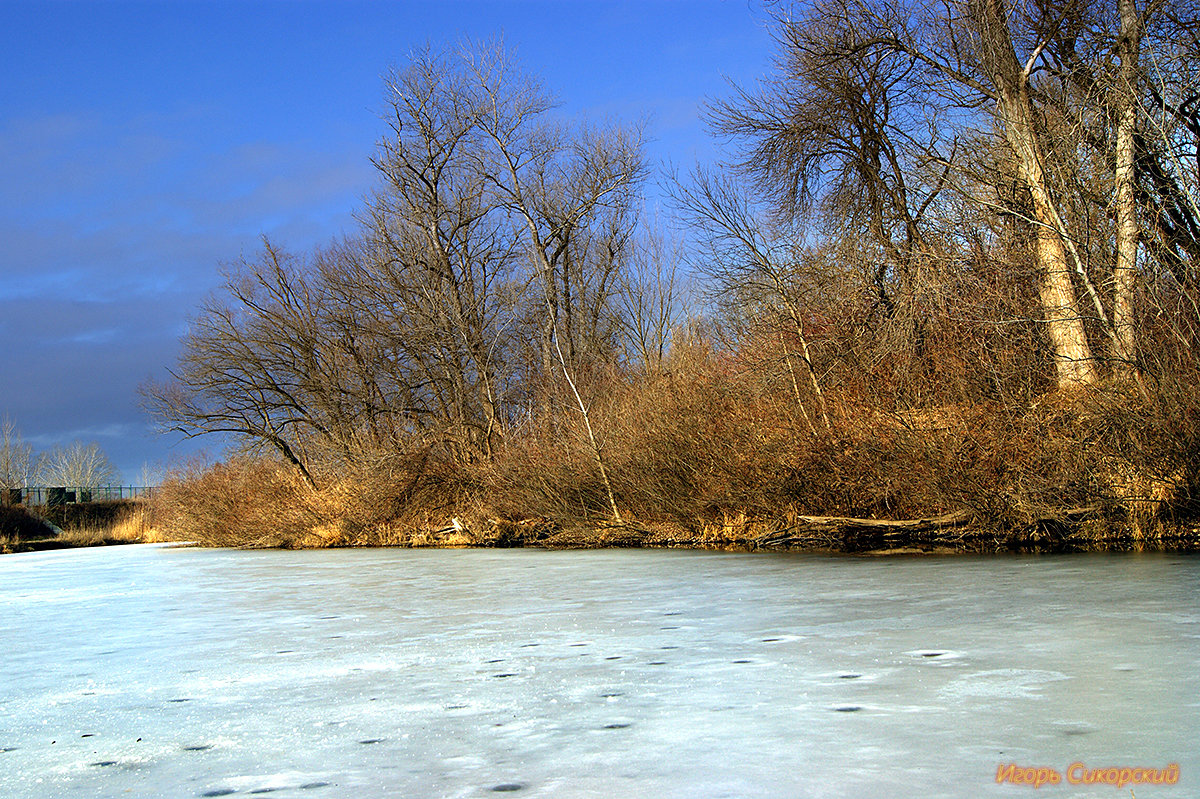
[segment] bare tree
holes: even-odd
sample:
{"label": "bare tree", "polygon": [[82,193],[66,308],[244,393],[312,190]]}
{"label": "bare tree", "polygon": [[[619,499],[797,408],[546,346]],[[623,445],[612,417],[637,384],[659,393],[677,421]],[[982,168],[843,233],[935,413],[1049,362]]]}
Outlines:
{"label": "bare tree", "polygon": [[1070,238],[1056,204],[1046,172],[1047,150],[1043,143],[1032,95],[1031,75],[1047,42],[1043,37],[1021,61],[1018,57],[1010,28],[1010,19],[1002,0],[972,0],[968,5],[966,18],[971,22],[978,67],[983,73],[988,96],[995,102],[996,116],[1015,159],[1023,186],[1029,192],[1038,268],[1038,288],[1045,316],[1045,325],[1054,355],[1060,386],[1096,383],[1098,377],[1073,279],[1074,268],[1069,255]]}
{"label": "bare tree", "polygon": [[374,163],[383,181],[362,218],[372,255],[350,282],[359,290],[365,289],[382,314],[376,329],[391,341],[424,390],[427,417],[453,440],[461,458],[473,452],[488,458],[505,427],[503,418],[519,301],[523,282],[512,223],[490,197],[487,174],[481,167],[481,150],[488,145],[479,121],[488,110],[470,90],[469,74],[455,55],[427,48],[414,54],[407,67],[388,76],[386,83],[390,135],[380,142]]}
{"label": "bare tree", "polygon": [[49,485],[73,488],[92,489],[110,485],[120,479],[118,471],[97,443],[76,441],[68,445],[55,447],[39,459],[37,470],[39,482]]}
{"label": "bare tree", "polygon": [[29,485],[33,476],[34,464],[32,446],[23,440],[20,432],[6,414],[0,424],[0,489],[18,489]]}
{"label": "bare tree", "polygon": [[687,316],[687,288],[681,268],[685,255],[680,244],[668,242],[663,233],[653,233],[644,237],[634,248],[630,266],[618,276],[617,294],[618,322],[623,333],[625,360],[636,364],[645,373],[656,371],[667,355],[673,332],[685,323]]}
{"label": "bare tree", "polygon": [[316,487],[318,466],[363,460],[377,454],[437,448],[459,464],[494,458],[513,423],[538,397],[558,391],[577,407],[606,484],[600,437],[591,425],[586,374],[593,363],[612,362],[622,320],[618,299],[623,271],[630,268],[641,166],[640,135],[617,126],[571,127],[548,116],[555,102],[497,46],[468,45],[454,50],[421,49],[385,79],[387,132],[372,158],[381,182],[360,213],[360,235],[303,258],[289,254],[267,241],[257,259],[240,264],[194,320],[172,382],[146,388],[148,404],[165,426],[188,435],[229,432],[251,446],[273,450]]}
{"label": "bare tree", "polygon": [[501,48],[477,48],[463,54],[471,79],[464,82],[475,106],[483,109],[479,127],[489,146],[480,152],[482,170],[499,206],[508,211],[522,228],[544,311],[541,340],[543,378],[560,369],[579,413],[604,486],[613,520],[621,521],[599,438],[590,420],[590,404],[580,391],[578,370],[581,363],[611,349],[611,336],[604,333],[614,320],[610,308],[617,289],[616,276],[626,262],[626,247],[636,221],[632,208],[644,170],[640,132],[613,126],[570,131],[543,118],[554,102],[533,80],[521,74]]}
{"label": "bare tree", "polygon": [[1195,265],[1200,262],[1200,123],[1196,109],[1200,102],[1200,44],[1181,21],[1172,21],[1162,27],[1170,45],[1159,44],[1152,56],[1147,56],[1146,92],[1149,96],[1136,138],[1138,197],[1143,213],[1143,223],[1148,233],[1146,244],[1150,254],[1182,285],[1196,285]]}
{"label": "bare tree", "polygon": [[556,102],[535,80],[522,72],[502,46],[468,46],[458,55],[453,102],[476,110],[477,133],[484,141],[471,153],[493,204],[507,213],[521,231],[522,245],[532,268],[531,279],[539,291],[535,303],[548,311],[541,323],[542,365],[546,375],[557,370],[554,341],[557,337],[572,368],[588,351],[606,351],[616,276],[626,263],[628,242],[637,222],[635,203],[645,170],[640,130],[617,126],[570,126],[549,116]]}
{"label": "bare tree", "polygon": [[[674,181],[674,200],[706,245],[706,257],[698,266],[718,281],[723,290],[731,292],[735,302],[749,309],[765,300],[782,309],[789,326],[789,338],[794,337],[806,384],[816,408],[816,415],[827,433],[834,430],[806,331],[804,297],[806,283],[800,263],[803,257],[802,239],[798,233],[781,224],[772,224],[748,198],[747,192],[734,179],[698,168],[688,181]],[[814,433],[816,429],[795,376],[794,354],[780,332],[780,339],[798,407]]]}
{"label": "bare tree", "polygon": [[1133,372],[1137,357],[1134,297],[1140,242],[1136,190],[1137,133],[1140,114],[1141,76],[1140,54],[1143,22],[1134,0],[1117,0],[1120,20],[1116,51],[1121,62],[1114,106],[1116,126],[1114,181],[1114,201],[1116,220],[1116,258],[1113,270],[1113,305],[1114,357],[1118,371],[1127,374]]}
{"label": "bare tree", "polygon": [[[1108,355],[1114,377],[1138,376],[1140,334],[1136,301],[1148,272],[1142,255],[1145,227],[1153,231],[1163,195],[1179,197],[1171,187],[1168,149],[1148,136],[1155,110],[1165,110],[1160,87],[1181,100],[1196,88],[1194,68],[1171,58],[1193,42],[1197,8],[1191,2],[1146,2],[1140,10],[1135,0],[1103,2],[1075,2],[1061,8],[1014,5],[1005,21],[1015,40],[1020,36],[1030,53],[1023,69],[1042,144],[1043,176],[1058,216],[1041,229],[1056,228],[1075,271],[1076,282],[1093,308],[1091,328],[1108,339]],[[1165,81],[1160,78],[1168,61],[1175,62],[1164,70],[1178,72]],[[1097,339],[1093,349],[1102,354],[1104,343]],[[975,24],[982,37],[988,26]],[[995,17],[996,9],[978,14]],[[1034,192],[1033,215],[1039,214]]]}
{"label": "bare tree", "polygon": [[431,387],[441,386],[451,416],[482,431],[489,452],[492,438],[503,434],[506,399],[511,395],[513,371],[526,359],[519,350],[530,343],[524,332],[530,325],[539,330],[541,379],[597,356],[609,357],[617,322],[613,307],[618,274],[628,262],[628,241],[636,221],[632,204],[641,170],[640,139],[616,127],[571,129],[549,117],[555,101],[537,82],[522,72],[501,45],[466,45],[457,51],[420,50],[406,68],[388,78],[391,137],[381,143],[376,164],[386,181],[365,218],[376,256],[377,284],[409,299],[399,304],[412,318],[393,329],[401,335],[424,329],[428,339],[409,356],[422,362],[422,353],[438,352],[426,369]]}
{"label": "bare tree", "polygon": [[[836,219],[861,219],[900,277],[915,274],[930,255],[929,220],[948,186],[973,202],[991,203],[1028,224],[1043,326],[1061,387],[1089,384],[1097,381],[1096,357],[1084,323],[1091,318],[1111,338],[1112,326],[1081,244],[1087,237],[1087,224],[1072,226],[1057,163],[1065,148],[1056,149],[1046,111],[1054,95],[1040,80],[1056,44],[1078,29],[1079,7],[1005,6],[1003,0],[967,0],[950,6],[920,3],[883,5],[869,0],[827,0],[792,18],[790,5],[778,4],[775,11],[781,50],[778,82],[757,93],[742,92],[734,102],[718,109],[718,131],[749,139],[755,146],[743,166],[785,211],[819,198]],[[993,160],[998,169],[990,183],[962,152],[965,142],[984,143],[997,132],[1008,156]],[[940,238],[941,257],[961,258],[969,242],[946,225]],[[999,193],[999,202],[987,199],[979,183]],[[851,197],[838,208],[830,208],[830,198]],[[888,306],[888,293],[879,290],[880,302]]]}
{"label": "bare tree", "polygon": [[945,187],[947,172],[942,153],[953,153],[957,142],[944,140],[943,110],[929,90],[930,68],[903,50],[869,46],[873,37],[904,23],[904,9],[874,8],[877,18],[862,14],[853,0],[824,0],[794,15],[792,7],[776,5],[773,32],[776,45],[773,73],[752,87],[736,87],[733,99],[711,105],[709,119],[713,132],[739,145],[734,169],[750,178],[780,220],[812,222],[832,236],[852,238],[865,256],[874,260],[871,282],[878,306],[889,319],[913,297],[922,259],[928,258],[927,216]]}
{"label": "bare tree", "polygon": [[327,413],[338,387],[320,379],[330,366],[330,349],[321,334],[317,291],[295,258],[266,240],[258,261],[244,262],[228,274],[223,293],[207,300],[183,340],[183,353],[169,383],[142,387],[148,408],[165,428],[191,436],[210,434],[233,434],[251,446],[267,446],[293,465],[310,485],[315,485],[309,462],[312,441],[318,440],[337,445],[340,420]]}

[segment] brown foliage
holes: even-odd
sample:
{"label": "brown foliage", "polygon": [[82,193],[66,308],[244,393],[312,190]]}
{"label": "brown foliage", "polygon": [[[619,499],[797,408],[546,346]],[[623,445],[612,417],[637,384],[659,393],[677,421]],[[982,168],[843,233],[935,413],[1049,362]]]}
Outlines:
{"label": "brown foliage", "polygon": [[324,522],[308,503],[299,475],[268,459],[239,457],[207,468],[196,463],[172,472],[156,494],[154,501],[154,522],[170,540],[194,542],[205,546],[296,547]]}
{"label": "brown foliage", "polygon": [[[156,502],[163,524],[176,538],[236,546],[607,544],[739,545],[767,540],[819,540],[775,535],[781,526],[823,528],[812,516],[838,517],[838,530],[871,530],[870,520],[966,518],[999,543],[1068,536],[1069,527],[1144,539],[1195,515],[1200,481],[1200,383],[1194,190],[1171,170],[1185,136],[1142,137],[1143,221],[1162,241],[1145,243],[1138,281],[1136,229],[1123,262],[1110,220],[1110,132],[1103,102],[1133,100],[1089,76],[1110,54],[1111,31],[1084,42],[1073,24],[1042,32],[1038,14],[972,3],[954,20],[934,10],[834,1],[793,18],[778,5],[779,74],[712,111],[715,127],[745,145],[739,169],[698,169],[670,191],[697,244],[691,265],[712,280],[718,322],[665,334],[676,313],[662,251],[636,251],[640,135],[636,130],[571,128],[545,123],[551,100],[497,51],[464,61],[427,51],[388,82],[393,127],[375,162],[384,180],[356,240],[295,264],[272,248],[202,314],[176,382],[151,396],[184,433],[228,431],[289,463],[246,458],[174,475]],[[1088,68],[1072,75],[1034,67],[1051,56]],[[1035,31],[1041,44],[1023,69],[1017,51]]]}
{"label": "brown foliage", "polygon": [[[433,447],[328,465],[319,472],[324,490],[314,491],[283,464],[240,458],[215,467],[179,472],[161,489],[155,503],[156,524],[176,539],[223,546],[592,546],[619,545],[760,546],[762,541],[809,540],[775,533],[805,518],[920,519],[970,512],[973,546],[1073,546],[1142,545],[1171,532],[1168,523],[1195,515],[1200,477],[1200,401],[1190,389],[1196,376],[1164,371],[1148,396],[1131,383],[1079,394],[1048,394],[1027,405],[992,400],[905,406],[886,392],[831,391],[832,434],[814,430],[802,419],[793,393],[769,372],[780,364],[720,354],[706,341],[682,341],[656,371],[633,376],[602,370],[588,375],[585,388],[625,525],[611,525],[606,492],[578,415],[567,403],[548,403],[493,460],[463,465]],[[850,546],[853,542],[830,539],[829,546]]]}

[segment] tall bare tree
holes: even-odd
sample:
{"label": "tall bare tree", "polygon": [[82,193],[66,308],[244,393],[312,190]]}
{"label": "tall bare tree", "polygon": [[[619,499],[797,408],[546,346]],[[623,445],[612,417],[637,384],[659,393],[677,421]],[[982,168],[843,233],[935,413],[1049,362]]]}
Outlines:
{"label": "tall bare tree", "polygon": [[[618,295],[638,221],[638,190],[643,170],[640,133],[617,126],[571,126],[550,116],[555,101],[497,45],[465,45],[461,48],[420,50],[385,79],[387,132],[372,158],[381,182],[360,213],[358,235],[306,257],[291,256],[267,241],[258,259],[241,264],[194,321],[172,381],[146,390],[150,405],[167,427],[189,434],[230,433],[254,446],[273,450],[316,486],[318,465],[359,460],[372,454],[436,447],[460,464],[491,459],[501,448],[513,421],[549,390],[569,391],[568,405],[577,407],[606,486],[601,438],[591,425],[586,375],[591,363],[612,362],[622,322]],[[610,487],[610,509],[618,515]]]}
{"label": "tall bare tree", "polygon": [[[765,302],[784,311],[782,317],[787,323],[787,339],[779,329],[780,341],[793,340],[797,349],[784,345],[784,360],[790,376],[798,407],[814,433],[818,430],[812,419],[819,419],[825,432],[832,432],[833,427],[806,330],[805,292],[808,286],[801,262],[804,256],[801,236],[787,224],[772,224],[759,207],[749,200],[747,191],[733,178],[697,168],[689,180],[674,182],[674,198],[685,218],[695,229],[706,246],[704,258],[697,266],[718,281],[719,285],[743,308],[752,309]],[[794,352],[802,366],[802,380],[795,378]],[[808,395],[816,410],[810,414],[804,395]],[[799,387],[802,381],[807,388],[803,393]]]}
{"label": "tall bare tree", "polygon": [[73,488],[92,489],[110,485],[119,479],[119,472],[96,442],[75,441],[70,444],[57,446],[40,458],[37,469],[39,482],[49,485]]}
{"label": "tall bare tree", "polygon": [[873,263],[871,282],[878,307],[890,318],[913,297],[922,259],[928,256],[927,214],[945,187],[946,168],[938,163],[939,151],[955,149],[939,119],[943,112],[929,91],[930,69],[905,51],[869,45],[874,36],[904,23],[903,9],[875,8],[878,18],[862,14],[853,0],[828,0],[798,9],[776,4],[773,31],[776,46],[773,72],[753,87],[736,87],[733,99],[712,104],[708,118],[715,133],[739,145],[734,165],[771,204],[778,219],[807,222],[835,236],[851,238]]}
{"label": "tall bare tree", "polygon": [[[1128,215],[1131,101],[1121,109],[1120,157],[1107,161],[1123,165],[1107,182],[1117,186],[1123,223],[1119,253],[1099,282],[1093,253],[1096,202],[1077,181],[1092,165],[1080,160],[1091,146],[1112,152],[1104,131],[1084,130],[1093,123],[1071,110],[1068,95],[1088,90],[1090,107],[1136,97],[1138,18],[1127,9],[1120,32],[1104,38],[1101,18],[1082,2],[1053,7],[1036,4],[1005,5],[1005,0],[965,0],[947,5],[927,3],[883,4],[868,0],[827,0],[812,6],[774,5],[780,48],[776,81],[718,108],[718,130],[752,142],[744,167],[787,213],[800,203],[813,210],[821,197],[850,196],[853,202],[837,210],[825,199],[824,212],[840,220],[855,220],[854,208],[876,209],[859,217],[863,226],[891,255],[891,269],[931,254],[930,225],[948,186],[968,201],[987,204],[1026,223],[1043,325],[1060,387],[1087,385],[1099,380],[1097,345],[1089,336],[1089,325],[1101,335],[1118,361],[1130,360],[1128,289],[1136,237]],[[1098,74],[1117,39],[1126,77],[1124,91],[1097,98]],[[971,242],[943,224],[935,240],[941,258],[965,259]],[[990,139],[1003,146],[1004,156],[991,159],[992,174],[962,152],[968,142],[977,157]],[[1106,299],[1098,283],[1114,286]],[[1122,318],[1118,337],[1112,314]]]}
{"label": "tall bare tree", "polygon": [[557,338],[572,369],[583,356],[604,352],[611,343],[612,302],[617,290],[616,276],[628,261],[628,243],[637,223],[636,204],[645,169],[640,130],[616,125],[570,127],[548,116],[556,102],[536,81],[521,72],[503,47],[476,47],[463,54],[466,76],[462,88],[471,107],[479,108],[479,131],[488,143],[478,151],[479,167],[497,205],[506,210],[520,228],[539,294],[538,303],[546,308],[541,337],[543,370],[547,375],[557,370],[554,342]]}
{"label": "tall bare tree", "polygon": [[1141,235],[1137,210],[1136,184],[1137,138],[1142,80],[1140,58],[1143,21],[1134,0],[1117,0],[1120,21],[1116,49],[1120,62],[1114,105],[1116,124],[1114,183],[1114,201],[1116,221],[1116,259],[1113,270],[1113,302],[1114,358],[1119,372],[1130,373],[1135,366],[1137,355],[1134,298]]}
{"label": "tall bare tree", "polygon": [[32,446],[26,442],[11,419],[6,414],[0,422],[0,489],[16,489],[28,486],[33,476],[34,466]]}
{"label": "tall bare tree", "polygon": [[206,300],[183,340],[183,352],[170,382],[142,387],[149,408],[165,428],[188,435],[231,434],[253,447],[268,447],[294,466],[311,486],[316,484],[310,467],[310,448],[315,439],[333,444],[340,433],[328,412],[336,388],[320,378],[329,365],[330,350],[319,328],[317,291],[297,259],[266,240],[258,260],[244,263],[228,274],[222,293]]}
{"label": "tall bare tree", "polygon": [[677,242],[670,242],[660,230],[644,236],[634,247],[630,267],[618,276],[617,306],[619,310],[618,323],[623,332],[623,349],[626,363],[634,363],[645,373],[656,371],[667,355],[674,332],[687,322],[688,289],[683,271],[684,251]]}

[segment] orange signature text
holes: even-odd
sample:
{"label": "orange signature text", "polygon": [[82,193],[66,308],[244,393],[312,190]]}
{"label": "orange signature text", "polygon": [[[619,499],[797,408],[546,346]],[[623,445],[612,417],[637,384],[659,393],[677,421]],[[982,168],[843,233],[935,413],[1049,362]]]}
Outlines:
{"label": "orange signature text", "polygon": [[1108,767],[1092,768],[1081,762],[1073,762],[1062,772],[1053,768],[1044,766],[1022,766],[1015,763],[1002,764],[998,766],[995,779],[997,784],[1008,783],[1037,789],[1045,785],[1057,785],[1063,782],[1073,785],[1086,785],[1107,784],[1119,789],[1127,785],[1150,784],[1173,785],[1179,782],[1180,770],[1177,763],[1172,763],[1161,769],[1138,767]]}

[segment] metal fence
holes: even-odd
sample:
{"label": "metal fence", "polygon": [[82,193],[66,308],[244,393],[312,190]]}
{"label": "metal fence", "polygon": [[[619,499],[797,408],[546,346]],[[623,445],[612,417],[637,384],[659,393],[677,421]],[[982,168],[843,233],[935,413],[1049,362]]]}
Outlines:
{"label": "metal fence", "polygon": [[68,504],[134,499],[146,499],[152,497],[155,487],[150,486],[120,486],[83,487],[41,486],[0,489],[0,504],[7,505],[54,506]]}

